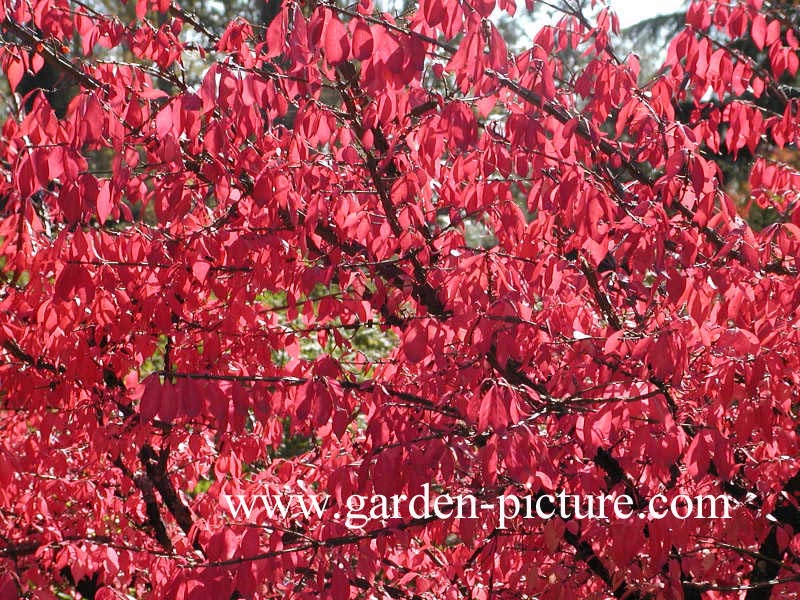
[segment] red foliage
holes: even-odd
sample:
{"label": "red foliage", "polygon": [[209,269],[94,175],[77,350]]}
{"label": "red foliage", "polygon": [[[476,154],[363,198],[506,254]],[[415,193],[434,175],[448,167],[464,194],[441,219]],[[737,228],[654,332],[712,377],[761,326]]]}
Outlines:
{"label": "red foliage", "polygon": [[[693,3],[658,75],[643,82],[635,56],[621,61],[611,46],[615,16],[605,11],[590,21],[574,13],[535,35],[533,47],[513,56],[491,20],[493,1],[426,0],[405,20],[377,12],[368,0],[351,9],[288,0],[266,31],[236,19],[218,39],[189,15],[165,1],[136,1],[137,22],[128,24],[65,0],[5,1],[0,63],[12,88],[47,62],[81,87],[62,119],[38,93],[3,125],[0,149],[0,257],[5,281],[0,298],[0,598],[53,598],[56,590],[107,599],[128,594],[158,598],[701,598],[789,598],[799,594],[800,472],[798,433],[800,211],[795,202],[797,171],[769,157],[774,148],[797,148],[799,103],[782,85],[798,71],[798,38],[785,7],[769,8],[760,1]],[[401,518],[351,531],[335,515],[349,494],[415,494],[428,482],[440,493],[471,493],[491,503],[504,494],[630,494],[638,512],[655,494],[728,494],[735,502],[731,519],[514,520],[503,530],[490,510],[478,520]],[[330,494],[334,500],[322,519],[301,515],[256,526],[231,519],[221,495],[259,493],[267,488]],[[721,163],[752,154],[753,201],[778,210],[777,222],[757,232],[741,219],[724,185]],[[385,358],[365,357],[351,335],[368,327],[394,334],[397,344]],[[274,457],[288,417],[292,434],[316,437],[317,445],[297,456]],[[185,85],[176,67],[201,55],[214,61],[197,87]],[[465,225],[480,221],[497,239],[490,249],[466,243]],[[97,46],[131,51],[136,62],[98,61],[91,51]],[[577,74],[564,68],[566,50],[584,57]],[[300,350],[311,341],[336,350],[311,357]],[[73,38],[81,40],[79,56],[63,52]],[[513,0],[496,7],[514,14]]]}

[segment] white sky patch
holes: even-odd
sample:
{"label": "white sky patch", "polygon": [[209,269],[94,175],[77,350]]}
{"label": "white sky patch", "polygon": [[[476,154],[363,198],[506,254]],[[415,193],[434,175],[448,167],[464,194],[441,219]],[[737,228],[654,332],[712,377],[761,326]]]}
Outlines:
{"label": "white sky patch", "polygon": [[609,0],[609,4],[619,17],[620,25],[623,29],[646,19],[661,15],[670,14],[683,10],[687,7],[687,3],[683,0],[660,0],[656,2],[645,0]]}
{"label": "white sky patch", "polygon": [[[640,22],[657,16],[685,12],[691,0],[660,0],[656,2],[650,2],[646,0],[605,0],[619,18],[620,28],[623,29]],[[554,24],[564,14],[549,8],[545,8],[536,12],[532,20],[534,31],[538,31],[541,26]],[[592,8],[587,2],[583,13],[589,18],[606,4],[601,0]],[[524,9],[525,5],[524,0],[517,0],[518,14],[527,14]],[[551,3],[557,5],[562,4],[557,0]],[[575,0],[567,0],[567,3],[575,3]],[[534,0],[535,5],[538,0]]]}

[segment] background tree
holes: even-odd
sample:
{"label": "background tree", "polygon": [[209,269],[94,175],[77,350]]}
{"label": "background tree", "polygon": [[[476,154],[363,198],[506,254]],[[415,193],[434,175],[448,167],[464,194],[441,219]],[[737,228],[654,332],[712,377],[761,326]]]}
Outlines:
{"label": "background tree", "polygon": [[[723,171],[726,189],[733,199],[742,215],[753,227],[760,229],[779,220],[783,216],[769,204],[761,202],[762,192],[751,193],[750,176],[756,156],[745,147],[733,153],[724,148],[726,140],[722,139],[722,152],[705,145],[704,152],[718,164]],[[703,106],[703,112],[697,112],[696,103],[688,99],[678,105],[678,117],[682,122],[693,123],[704,120],[719,120],[718,114],[730,103],[745,99],[774,114],[781,114],[785,108],[787,99],[798,97],[798,79],[793,70],[783,70],[772,89],[763,94],[730,95],[722,98],[712,91]],[[638,52],[646,72],[655,72],[664,56],[665,41],[675,36],[683,27],[683,13],[654,17],[630,27],[621,35],[625,48]],[[726,46],[729,52],[749,62],[756,71],[766,72],[771,70],[775,56],[770,54],[760,36],[727,40],[723,37],[714,37],[715,43]],[[758,152],[775,165],[775,169],[793,171],[800,165],[797,155],[793,148],[773,144],[769,138],[765,138]],[[798,21],[797,7],[790,2],[769,2],[769,8],[777,18],[773,27],[782,22],[784,27],[795,27]]]}

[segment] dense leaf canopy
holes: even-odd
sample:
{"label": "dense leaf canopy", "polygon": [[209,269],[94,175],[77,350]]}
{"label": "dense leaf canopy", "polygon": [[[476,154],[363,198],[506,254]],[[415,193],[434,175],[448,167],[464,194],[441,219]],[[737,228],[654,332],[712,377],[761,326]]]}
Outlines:
{"label": "dense leaf canopy", "polygon": [[[233,18],[221,34],[169,0],[138,0],[129,19],[76,0],[3,0],[1,64],[14,95],[0,137],[0,598],[320,598],[790,598],[800,593],[800,459],[797,420],[800,367],[800,237],[797,74],[800,19],[795,6],[758,0],[695,1],[656,75],[642,76],[637,58],[614,52],[616,17],[607,9],[564,6],[558,23],[536,30],[531,46],[516,54],[494,22],[500,12],[518,16],[533,8],[500,0],[425,0],[400,16],[381,12],[368,0],[352,6],[288,0],[262,24]],[[338,515],[350,495],[416,495],[427,483],[437,495],[471,494],[491,504],[504,494],[629,495],[633,519],[516,519],[501,527],[495,510],[474,519],[414,518],[409,512],[349,529]],[[284,491],[331,495],[324,515],[233,518],[222,497]],[[732,502],[731,519],[652,518],[644,508],[656,496],[726,495]],[[744,218],[753,206],[770,213],[757,229]],[[730,187],[730,164],[737,164],[742,185]]]}

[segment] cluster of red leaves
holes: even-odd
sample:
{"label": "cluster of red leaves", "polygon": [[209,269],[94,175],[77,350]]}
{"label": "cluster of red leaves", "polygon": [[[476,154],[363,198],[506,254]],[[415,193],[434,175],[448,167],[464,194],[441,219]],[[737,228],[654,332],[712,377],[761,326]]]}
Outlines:
{"label": "cluster of red leaves", "polygon": [[[616,18],[605,9],[590,22],[577,12],[538,32],[530,49],[513,56],[489,16],[497,8],[515,13],[514,1],[426,0],[402,22],[363,1],[351,9],[287,0],[265,33],[237,19],[219,39],[174,4],[138,0],[138,22],[129,25],[68,0],[4,1],[2,28],[15,43],[0,48],[0,62],[12,88],[47,61],[82,87],[60,120],[42,96],[3,124],[0,142],[0,257],[5,280],[0,297],[0,598],[52,598],[56,590],[108,599],[127,593],[162,598],[674,598],[787,597],[797,594],[800,547],[798,411],[800,218],[794,195],[798,173],[761,157],[750,175],[757,203],[779,210],[778,222],[757,233],[741,220],[724,188],[718,161],[767,147],[797,148],[799,103],[780,84],[798,70],[798,36],[785,9],[747,2],[694,2],[658,76],[641,82],[635,57],[620,60],[609,44]],[[502,531],[490,510],[480,519],[376,522],[355,533],[334,516],[349,494],[414,494],[426,483],[491,501],[504,493],[630,494],[640,510],[654,494],[729,494],[735,505],[731,520],[518,520]],[[220,503],[221,494],[259,493],[276,488],[332,494],[325,518],[254,524],[234,522]],[[367,327],[393,333],[398,342],[385,359],[368,358],[350,336]],[[186,86],[170,67],[209,49],[215,60],[197,87]],[[312,449],[296,457],[273,458],[288,417],[292,433],[317,439]],[[497,240],[490,249],[466,243],[464,225],[481,222]],[[94,60],[96,45],[132,52],[136,64]],[[579,73],[567,70],[562,59],[573,50],[584,55]],[[193,28],[215,45],[187,44],[181,33]],[[335,350],[309,358],[300,348],[311,341]],[[63,53],[73,36],[82,40],[80,57]],[[102,156],[111,157],[108,172],[92,170]],[[144,18],[160,10],[157,27]]]}

